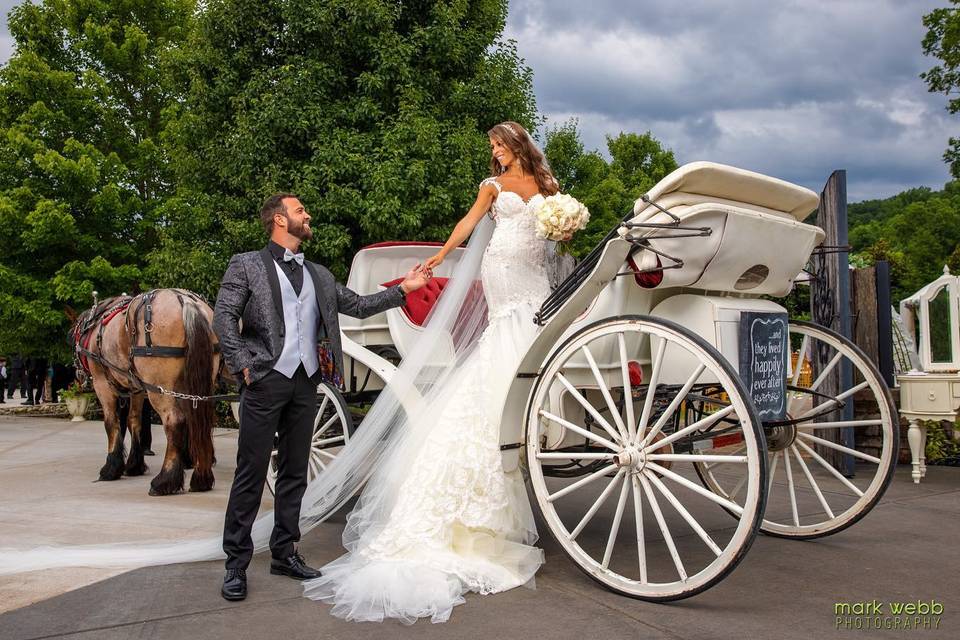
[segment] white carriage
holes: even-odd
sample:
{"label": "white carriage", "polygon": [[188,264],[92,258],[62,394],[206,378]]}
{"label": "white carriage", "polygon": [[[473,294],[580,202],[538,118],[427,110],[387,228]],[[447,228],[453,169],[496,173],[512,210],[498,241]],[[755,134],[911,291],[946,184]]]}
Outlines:
{"label": "white carriage", "polygon": [[[534,503],[555,539],[577,566],[606,587],[632,597],[662,601],[688,597],[717,583],[740,562],[758,531],[787,538],[808,539],[836,533],[860,519],[877,503],[890,480],[898,452],[898,429],[891,396],[876,368],[854,344],[821,326],[786,320],[786,310],[770,297],[787,295],[824,233],[802,221],[817,207],[817,196],[809,190],[759,174],[700,161],[677,169],[636,202],[635,208],[544,302],[535,320],[542,328],[515,374],[502,414],[501,447],[506,471],[520,467],[528,476]],[[361,395],[389,380],[392,364],[413,343],[418,327],[409,310],[396,309],[363,321],[341,318],[347,362],[347,395]],[[400,243],[360,251],[351,270],[349,286],[364,294],[398,276],[398,264],[408,265],[432,255],[437,247]],[[353,426],[343,398],[331,391],[329,406],[340,405],[342,416],[321,412],[317,428],[341,422],[344,441]],[[874,449],[854,446],[868,434]],[[852,419],[844,409],[855,403],[858,416]],[[321,428],[318,441],[332,444]],[[839,386],[825,384],[837,375]]]}

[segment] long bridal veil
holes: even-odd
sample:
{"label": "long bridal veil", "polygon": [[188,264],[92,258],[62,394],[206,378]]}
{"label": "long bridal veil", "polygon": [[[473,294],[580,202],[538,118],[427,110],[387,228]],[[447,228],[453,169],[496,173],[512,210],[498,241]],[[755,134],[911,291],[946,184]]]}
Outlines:
{"label": "long bridal veil", "polygon": [[[432,413],[442,401],[444,381],[450,380],[475,344],[486,324],[486,307],[479,283],[480,264],[494,227],[493,221],[486,217],[475,229],[423,330],[418,342],[403,360],[390,382],[374,403],[346,447],[307,488],[301,508],[301,532],[305,533],[343,506],[368,479],[373,490],[364,492],[363,500],[351,516],[344,534],[344,544],[349,549],[368,525],[383,520],[393,504],[405,465],[411,461],[431,421],[420,419],[426,411]],[[138,567],[224,558],[221,535],[205,539],[179,542],[102,544],[81,546],[50,546],[0,550],[0,575],[71,566],[104,567]],[[268,548],[274,513],[269,512],[256,519],[251,535],[257,552]]]}

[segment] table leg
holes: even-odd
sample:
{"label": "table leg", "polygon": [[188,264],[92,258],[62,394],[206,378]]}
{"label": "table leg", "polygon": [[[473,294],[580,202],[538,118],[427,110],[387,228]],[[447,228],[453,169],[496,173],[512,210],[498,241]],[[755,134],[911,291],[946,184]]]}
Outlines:
{"label": "table leg", "polygon": [[919,484],[922,475],[920,469],[920,457],[922,453],[923,434],[918,419],[909,419],[908,440],[911,452],[912,462],[912,478],[914,483]]}
{"label": "table leg", "polygon": [[927,430],[925,426],[921,426],[921,434],[920,459],[920,470],[921,478],[925,477],[926,472],[925,457],[925,449],[927,441]]}

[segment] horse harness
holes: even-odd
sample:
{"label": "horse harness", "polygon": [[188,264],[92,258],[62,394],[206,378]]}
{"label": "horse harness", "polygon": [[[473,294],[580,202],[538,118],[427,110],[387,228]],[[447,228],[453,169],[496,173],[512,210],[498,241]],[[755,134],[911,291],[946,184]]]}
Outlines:
{"label": "horse harness", "polygon": [[[154,289],[136,296],[122,295],[116,301],[103,309],[97,310],[97,303],[89,310],[90,314],[74,332],[75,362],[78,371],[82,371],[87,376],[93,377],[87,360],[96,362],[107,371],[107,382],[118,396],[130,393],[155,392],[192,401],[194,409],[199,401],[214,401],[234,398],[234,395],[195,396],[174,391],[143,381],[136,369],[134,357],[185,357],[186,347],[159,346],[153,344],[152,336],[153,326],[153,306],[158,290]],[[125,369],[109,361],[101,355],[104,329],[117,315],[127,312],[131,307],[133,320],[129,356],[129,367]],[[187,302],[185,298],[194,303],[206,303],[197,293],[181,289],[170,289],[176,296],[182,308]],[[137,345],[139,321],[142,313],[145,345]],[[96,328],[96,352],[91,351],[88,346]],[[214,343],[214,353],[220,353],[219,343]],[[123,376],[123,383],[117,379],[115,373]],[[130,332],[130,325],[125,322],[125,327]],[[225,364],[221,358],[220,369]]]}

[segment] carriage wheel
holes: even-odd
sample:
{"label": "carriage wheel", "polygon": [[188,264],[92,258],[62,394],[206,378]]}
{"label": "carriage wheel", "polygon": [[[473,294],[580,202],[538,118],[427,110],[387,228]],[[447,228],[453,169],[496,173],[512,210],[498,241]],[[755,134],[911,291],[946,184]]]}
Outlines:
{"label": "carriage wheel", "polygon": [[[526,420],[527,464],[537,507],[561,548],[587,575],[615,592],[645,600],[664,601],[686,598],[715,585],[740,562],[756,535],[764,507],[766,449],[755,410],[732,366],[706,341],[673,322],[644,316],[623,316],[593,323],[574,334],[550,356],[531,393]],[[747,478],[738,504],[701,487],[693,465],[700,461],[724,462],[743,470]],[[682,405],[701,397],[705,388],[723,389],[725,400],[716,400],[708,414],[694,422],[682,421]],[[544,449],[544,433],[549,423],[565,428],[564,446]],[[552,405],[559,389],[582,410],[578,414]],[[630,382],[631,361],[640,363],[643,378],[638,386]],[[733,528],[724,509],[731,509],[741,516]],[[551,475],[559,462],[565,462],[563,475]],[[580,477],[571,477],[571,464],[580,464]],[[579,375],[588,383],[574,384],[567,376]],[[730,439],[744,445],[734,454]]]}
{"label": "carriage wheel", "polygon": [[[308,483],[317,477],[336,456],[352,435],[354,427],[348,405],[340,392],[326,383],[321,383],[317,389],[318,410],[314,422],[310,457],[308,463]],[[274,450],[271,455],[267,478],[267,484],[271,494],[275,493],[275,487],[278,471],[278,452]]]}
{"label": "carriage wheel", "polygon": [[[787,415],[796,425],[766,426],[769,478],[768,504],[760,530],[771,535],[799,539],[811,539],[836,533],[852,525],[869,512],[882,496],[893,476],[899,444],[898,416],[890,393],[876,368],[856,345],[834,332],[816,324],[791,321],[790,332],[792,350],[799,354],[789,383]],[[733,468],[706,463],[699,468],[704,483],[720,496],[728,497],[741,479]],[[825,381],[840,370],[844,361],[852,364],[853,378],[837,392],[825,393]],[[855,402],[859,418],[848,420],[843,415],[844,404]],[[814,353],[821,364],[819,370],[813,369]]]}

